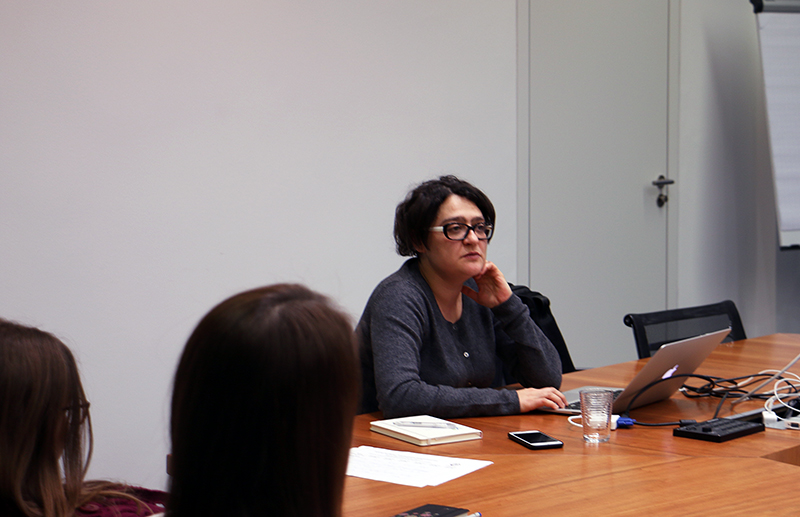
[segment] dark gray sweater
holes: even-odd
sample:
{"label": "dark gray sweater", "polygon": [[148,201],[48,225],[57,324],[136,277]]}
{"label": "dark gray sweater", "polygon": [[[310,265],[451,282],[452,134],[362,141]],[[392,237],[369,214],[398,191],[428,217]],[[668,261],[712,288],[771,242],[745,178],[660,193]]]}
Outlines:
{"label": "dark gray sweater", "polygon": [[[445,320],[430,288],[420,273],[417,259],[410,259],[396,272],[381,282],[372,293],[358,326],[358,332],[362,347],[363,395],[362,411],[382,410],[384,418],[423,414],[446,418],[471,416],[513,414],[519,412],[519,400],[514,390],[494,389],[515,381],[527,387],[561,387],[561,364],[557,351],[529,316],[528,309],[516,295],[493,309],[485,308],[464,295],[461,319],[453,325]],[[514,377],[510,379],[503,375],[503,364]]]}

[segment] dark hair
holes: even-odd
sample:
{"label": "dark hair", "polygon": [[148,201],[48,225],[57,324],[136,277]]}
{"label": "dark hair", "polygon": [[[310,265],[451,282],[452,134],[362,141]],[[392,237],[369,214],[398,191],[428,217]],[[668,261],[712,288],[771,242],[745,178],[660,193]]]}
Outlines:
{"label": "dark hair", "polygon": [[360,386],[360,369],[353,329],[348,317],[321,295],[299,285],[279,284],[240,293],[220,303],[204,316],[188,340],[175,374],[171,424],[172,453],[169,515],[192,517],[228,515],[237,516],[264,514],[277,515],[340,516],[347,460]]}
{"label": "dark hair", "polygon": [[478,207],[487,223],[494,225],[495,221],[495,210],[489,198],[480,190],[471,184],[451,175],[447,175],[434,180],[425,181],[409,192],[404,201],[399,204],[396,209],[394,227],[394,234],[397,252],[402,256],[414,256],[418,255],[417,247],[426,246],[429,227],[433,224],[440,207],[450,195],[458,195],[472,202]]}

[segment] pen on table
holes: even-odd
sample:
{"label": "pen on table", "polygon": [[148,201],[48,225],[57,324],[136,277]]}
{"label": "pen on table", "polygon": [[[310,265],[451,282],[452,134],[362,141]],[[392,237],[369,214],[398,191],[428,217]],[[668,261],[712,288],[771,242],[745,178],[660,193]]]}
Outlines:
{"label": "pen on table", "polygon": [[474,512],[464,517],[480,517],[483,515],[479,512]]}
{"label": "pen on table", "polygon": [[425,422],[421,421],[399,421],[394,424],[398,426],[409,427],[430,428],[453,429],[457,429],[457,425],[449,423]]}

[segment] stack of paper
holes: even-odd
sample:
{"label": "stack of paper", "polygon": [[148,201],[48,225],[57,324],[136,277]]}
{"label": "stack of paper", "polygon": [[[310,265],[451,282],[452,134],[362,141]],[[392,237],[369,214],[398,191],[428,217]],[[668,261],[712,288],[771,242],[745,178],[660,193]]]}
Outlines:
{"label": "stack of paper", "polygon": [[350,452],[347,475],[369,479],[416,487],[435,486],[475,471],[493,463],[488,461],[449,457],[376,448],[367,446],[353,447]]}

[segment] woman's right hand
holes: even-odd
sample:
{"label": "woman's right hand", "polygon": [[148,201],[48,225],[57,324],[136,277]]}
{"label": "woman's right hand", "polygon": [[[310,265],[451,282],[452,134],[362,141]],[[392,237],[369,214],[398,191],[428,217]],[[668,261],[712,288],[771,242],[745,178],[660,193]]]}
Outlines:
{"label": "woman's right hand", "polygon": [[534,388],[526,388],[517,390],[521,413],[525,413],[543,407],[556,409],[565,407],[567,401],[563,394],[555,388],[551,387],[538,389]]}

